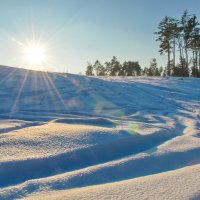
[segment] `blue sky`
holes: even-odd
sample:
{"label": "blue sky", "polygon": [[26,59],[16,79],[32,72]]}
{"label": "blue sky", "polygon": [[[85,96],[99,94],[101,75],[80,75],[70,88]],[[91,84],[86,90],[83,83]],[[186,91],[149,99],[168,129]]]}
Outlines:
{"label": "blue sky", "polygon": [[103,62],[110,59],[115,55],[120,61],[129,60],[138,61],[142,67],[148,66],[151,59],[156,57],[159,65],[165,65],[166,58],[158,54],[159,43],[155,42],[156,37],[153,33],[156,29],[159,22],[166,15],[179,18],[186,8],[190,14],[195,13],[199,19],[200,0],[105,0],[0,0],[1,11],[0,14],[0,64],[18,67],[30,67],[23,59],[23,54],[21,50],[20,44],[31,43],[33,40],[38,41],[42,45],[47,45],[45,53],[49,57],[44,64],[45,69],[52,71],[59,71],[75,73],[84,72],[88,60],[93,62],[97,59]]}

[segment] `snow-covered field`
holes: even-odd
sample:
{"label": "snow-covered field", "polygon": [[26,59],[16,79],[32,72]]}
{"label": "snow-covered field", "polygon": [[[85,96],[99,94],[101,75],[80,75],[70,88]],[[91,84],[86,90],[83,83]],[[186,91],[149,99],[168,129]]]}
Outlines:
{"label": "snow-covered field", "polygon": [[98,78],[66,74],[39,72],[0,66],[0,199],[200,199],[200,79],[188,78],[108,77],[102,77]]}

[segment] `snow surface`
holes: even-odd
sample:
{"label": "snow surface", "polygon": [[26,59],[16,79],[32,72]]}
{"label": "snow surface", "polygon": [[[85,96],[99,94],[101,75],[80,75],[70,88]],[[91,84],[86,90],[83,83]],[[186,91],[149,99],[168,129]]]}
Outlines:
{"label": "snow surface", "polygon": [[200,164],[195,166],[189,167],[178,170],[173,171],[134,179],[118,182],[96,186],[87,187],[78,189],[56,191],[42,194],[41,193],[37,194],[37,193],[32,196],[28,198],[29,200],[42,199],[70,199],[74,200],[81,199],[79,200],[96,199],[155,199],[159,200],[180,199],[199,199],[200,189],[199,187],[200,183]]}
{"label": "snow surface", "polygon": [[90,77],[68,74],[50,73],[0,66],[0,178],[0,199],[107,199],[200,199],[200,79],[189,78],[131,77]]}

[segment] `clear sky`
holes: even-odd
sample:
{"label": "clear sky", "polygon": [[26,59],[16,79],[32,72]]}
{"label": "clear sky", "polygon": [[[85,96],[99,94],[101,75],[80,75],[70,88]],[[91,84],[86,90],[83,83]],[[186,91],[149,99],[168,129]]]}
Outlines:
{"label": "clear sky", "polygon": [[45,47],[46,62],[42,65],[48,70],[53,71],[59,71],[75,73],[84,72],[88,60],[92,62],[98,59],[102,62],[110,59],[115,55],[121,63],[125,60],[139,61],[142,67],[148,66],[151,59],[156,57],[159,65],[164,65],[165,61],[165,57],[159,56],[158,50],[159,44],[155,42],[156,36],[152,33],[156,31],[158,24],[162,19],[166,15],[179,18],[186,8],[190,14],[195,13],[200,21],[200,0],[0,0],[0,64],[9,66],[30,68],[29,63],[23,58],[24,54],[22,50],[22,46],[34,41]]}

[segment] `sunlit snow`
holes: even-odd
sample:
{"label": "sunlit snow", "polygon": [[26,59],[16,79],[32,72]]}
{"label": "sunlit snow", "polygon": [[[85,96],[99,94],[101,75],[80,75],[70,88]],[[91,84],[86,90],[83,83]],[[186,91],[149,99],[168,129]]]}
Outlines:
{"label": "sunlit snow", "polygon": [[200,199],[200,84],[200,80],[193,78],[153,77],[89,77],[77,75],[41,72],[0,66],[0,178],[0,199],[18,199],[22,198],[33,199],[173,199]]}

